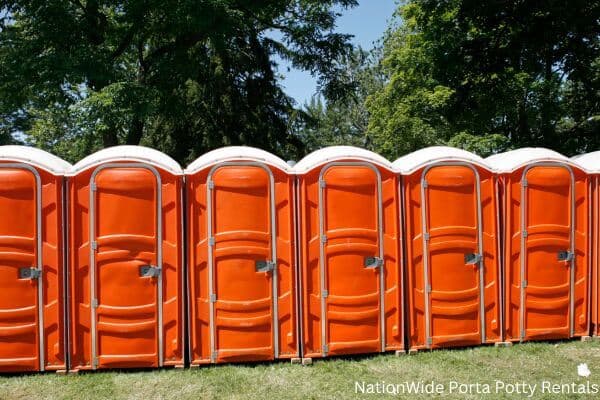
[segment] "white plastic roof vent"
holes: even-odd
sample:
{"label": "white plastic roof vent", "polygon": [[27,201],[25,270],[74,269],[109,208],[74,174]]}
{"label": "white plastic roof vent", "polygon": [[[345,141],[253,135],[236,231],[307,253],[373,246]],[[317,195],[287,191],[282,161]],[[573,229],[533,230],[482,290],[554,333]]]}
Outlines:
{"label": "white plastic roof vent", "polygon": [[505,152],[490,156],[486,160],[498,173],[507,173],[512,172],[531,163],[544,162],[559,162],[573,165],[573,162],[563,155],[555,151],[544,148],[522,148]]}
{"label": "white plastic roof vent", "polygon": [[372,163],[391,170],[392,166],[388,160],[377,154],[368,150],[351,146],[330,146],[315,151],[307,155],[295,165],[294,170],[295,174],[303,174],[313,169],[328,163],[343,160],[357,160]]}
{"label": "white plastic roof vent", "polygon": [[457,161],[475,164],[492,171],[491,166],[481,157],[468,151],[457,148],[445,146],[432,146],[415,151],[397,159],[392,163],[395,172],[406,175],[410,174],[430,164],[447,161]]}
{"label": "white plastic roof vent", "polygon": [[14,145],[6,145],[4,146],[0,146],[0,160],[7,161],[11,161],[25,163],[38,167],[56,175],[63,175],[71,168],[71,164],[64,160],[43,150],[34,147]]}
{"label": "white plastic roof vent", "polygon": [[291,171],[289,165],[282,159],[268,152],[257,148],[246,146],[230,146],[213,150],[201,156],[191,163],[185,170],[186,174],[191,175],[203,169],[208,166],[220,163],[234,161],[252,161],[264,163],[287,172]]}
{"label": "white plastic roof vent", "polygon": [[183,171],[178,163],[166,154],[154,149],[142,146],[121,145],[103,149],[88,156],[75,164],[69,171],[68,175],[75,175],[82,171],[101,164],[112,162],[135,162],[146,163],[159,168],[170,172],[176,175],[181,175]]}

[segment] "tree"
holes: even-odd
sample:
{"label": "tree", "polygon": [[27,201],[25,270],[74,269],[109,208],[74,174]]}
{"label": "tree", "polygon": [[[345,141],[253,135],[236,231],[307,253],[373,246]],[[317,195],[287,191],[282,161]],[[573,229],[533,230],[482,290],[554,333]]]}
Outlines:
{"label": "tree", "polygon": [[12,134],[24,135],[27,142],[50,150],[72,161],[98,148],[118,144],[149,144],[168,153],[183,163],[212,148],[229,144],[249,144],[258,146],[282,155],[300,155],[304,152],[303,143],[291,134],[289,127],[296,112],[293,101],[282,91],[276,72],[275,55],[297,67],[317,75],[324,94],[333,99],[344,94],[349,87],[338,78],[340,67],[335,61],[352,50],[348,35],[333,32],[338,14],[335,10],[354,6],[357,0],[195,0],[136,0],[122,1],[100,0],[0,0],[0,126]]}
{"label": "tree", "polygon": [[546,146],[568,154],[597,149],[600,143],[600,2],[577,0],[566,2],[555,0],[540,2],[523,1],[483,2],[468,0],[411,0],[402,5],[397,11],[402,23],[389,31],[385,39],[383,64],[388,80],[387,85],[368,99],[367,105],[371,115],[369,134],[383,154],[393,157],[426,145],[448,143],[480,151],[484,155],[502,150],[507,147]]}
{"label": "tree", "polygon": [[368,148],[372,148],[371,139],[366,135],[369,119],[369,115],[365,105],[366,97],[383,87],[384,79],[380,66],[381,48],[377,47],[369,51],[358,48],[350,57],[345,57],[339,64],[344,66],[339,79],[344,81],[350,89],[343,97],[328,101],[317,95],[313,97],[309,103],[305,104],[302,110],[304,114],[303,123],[299,125],[297,135],[304,144],[307,151],[313,151],[322,147],[332,145],[351,145]]}

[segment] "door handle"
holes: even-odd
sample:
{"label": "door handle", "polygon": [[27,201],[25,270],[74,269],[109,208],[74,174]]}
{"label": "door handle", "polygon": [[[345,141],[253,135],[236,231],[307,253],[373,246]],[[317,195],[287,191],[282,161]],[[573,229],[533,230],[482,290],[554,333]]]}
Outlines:
{"label": "door handle", "polygon": [[383,266],[383,259],[379,257],[365,257],[364,262],[364,267],[367,268],[379,268]]}
{"label": "door handle", "polygon": [[257,260],[255,264],[255,268],[256,272],[270,272],[274,270],[275,266],[275,262],[267,260]]}
{"label": "door handle", "polygon": [[158,277],[161,273],[161,268],[151,265],[143,265],[139,267],[139,276],[142,277]]}
{"label": "door handle", "polygon": [[557,255],[558,262],[559,261],[572,261],[574,257],[574,253],[569,251],[559,251]]}
{"label": "door handle", "polygon": [[468,265],[474,265],[479,263],[482,259],[482,255],[477,253],[467,253],[469,254],[465,254],[464,259],[465,264]]}
{"label": "door handle", "polygon": [[39,279],[41,276],[41,270],[33,267],[20,267],[18,275],[19,275],[19,279]]}

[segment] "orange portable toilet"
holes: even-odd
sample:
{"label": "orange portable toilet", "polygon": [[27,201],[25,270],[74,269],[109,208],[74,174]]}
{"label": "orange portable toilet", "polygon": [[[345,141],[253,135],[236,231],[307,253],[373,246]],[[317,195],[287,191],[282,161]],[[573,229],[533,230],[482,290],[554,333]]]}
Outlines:
{"label": "orange portable toilet", "polygon": [[188,243],[189,329],[191,364],[268,360],[298,357],[298,341],[297,337],[296,267],[294,261],[294,215],[293,178],[286,163],[272,154],[250,147],[227,147],[209,152],[191,163],[185,172],[186,176]]}
{"label": "orange portable toilet", "polygon": [[70,368],[76,370],[110,368],[182,366],[184,361],[183,275],[182,252],[182,171],[177,162],[159,151],[139,146],[117,146],[102,150],[83,159],[71,168],[68,179],[69,213],[70,280]]}
{"label": "orange portable toilet", "polygon": [[588,275],[590,271],[588,253],[590,236],[589,231],[589,196],[588,179],[585,172],[567,158],[551,150],[540,148],[525,148],[491,156],[486,160],[499,174],[503,195],[504,275],[504,303],[505,315],[504,334],[507,341],[519,341],[557,339],[589,335],[589,315]]}
{"label": "orange portable toilet", "polygon": [[0,372],[64,370],[66,366],[64,265],[63,252],[63,191],[64,173],[71,166],[67,162],[44,151],[34,148],[22,146],[0,146]]}
{"label": "orange portable toilet", "polygon": [[591,322],[591,334],[594,336],[600,336],[600,239],[600,150],[595,152],[579,155],[571,159],[574,163],[587,172],[589,181],[589,213],[591,220],[589,225],[590,231],[590,245],[588,257],[590,258],[591,268],[591,290],[589,294],[590,298]]}
{"label": "orange portable toilet", "polygon": [[436,146],[423,149],[407,155],[393,162],[394,171],[401,176],[401,190],[403,195],[407,268],[408,335],[410,350],[460,346],[470,346],[501,341],[502,312],[500,304],[501,294],[496,183],[492,170],[483,159],[469,152],[451,147]]}
{"label": "orange portable toilet", "polygon": [[302,335],[302,356],[308,358],[361,353],[373,353],[404,349],[402,270],[400,246],[400,222],[397,180],[390,163],[379,155],[363,149],[346,146],[333,146],[310,153],[294,167],[297,178],[297,195],[299,215],[301,276],[299,288],[302,305],[301,331]]}

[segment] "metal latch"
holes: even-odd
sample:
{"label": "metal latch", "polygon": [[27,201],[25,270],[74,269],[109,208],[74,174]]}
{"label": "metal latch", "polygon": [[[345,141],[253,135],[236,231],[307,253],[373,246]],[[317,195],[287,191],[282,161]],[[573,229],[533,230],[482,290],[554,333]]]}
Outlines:
{"label": "metal latch", "polygon": [[161,268],[151,265],[141,265],[139,269],[139,273],[140,277],[158,277],[161,273]]}
{"label": "metal latch", "polygon": [[477,264],[482,260],[482,256],[481,254],[473,253],[467,253],[469,254],[465,254],[464,259],[465,264],[468,265],[472,265]]}
{"label": "metal latch", "polygon": [[19,279],[36,279],[40,278],[41,274],[41,270],[33,267],[23,267],[19,268]]}
{"label": "metal latch", "polygon": [[256,261],[255,268],[256,268],[256,272],[270,272],[274,270],[275,266],[275,262],[270,261],[266,260],[258,260],[260,261]]}
{"label": "metal latch", "polygon": [[574,255],[572,252],[568,251],[559,251],[557,255],[558,261],[569,261],[573,260],[574,256]]}
{"label": "metal latch", "polygon": [[365,257],[364,262],[365,269],[366,268],[380,268],[383,264],[383,259],[379,257]]}

